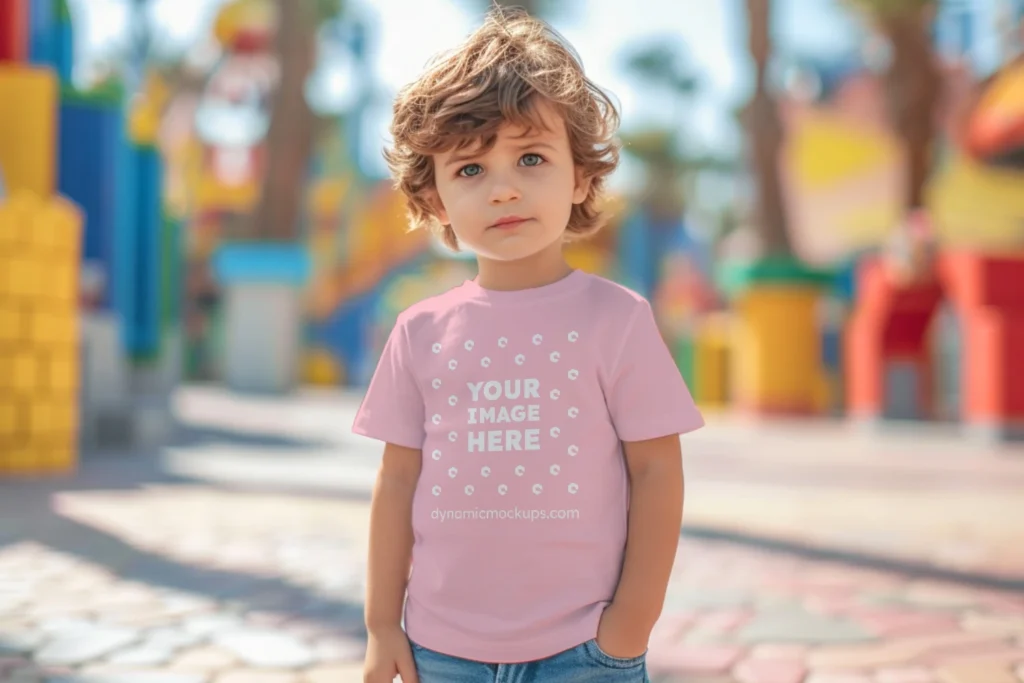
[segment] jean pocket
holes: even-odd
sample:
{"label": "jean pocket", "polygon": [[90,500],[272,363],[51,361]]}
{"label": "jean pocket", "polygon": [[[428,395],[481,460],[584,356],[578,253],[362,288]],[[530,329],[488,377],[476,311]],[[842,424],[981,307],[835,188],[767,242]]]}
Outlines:
{"label": "jean pocket", "polygon": [[606,667],[620,669],[627,669],[640,666],[646,661],[646,653],[630,658],[622,658],[613,656],[603,651],[597,642],[596,638],[584,643],[584,651],[590,659],[599,664]]}

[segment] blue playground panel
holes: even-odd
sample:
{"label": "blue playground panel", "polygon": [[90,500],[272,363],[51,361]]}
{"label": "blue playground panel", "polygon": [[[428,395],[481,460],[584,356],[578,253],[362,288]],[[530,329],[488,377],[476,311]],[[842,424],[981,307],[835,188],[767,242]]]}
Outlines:
{"label": "blue playground panel", "polygon": [[119,198],[123,191],[119,185],[122,181],[119,166],[122,160],[121,149],[125,146],[124,118],[119,108],[76,102],[62,102],[60,112],[58,187],[60,193],[79,205],[84,212],[83,260],[98,263],[106,272],[107,284],[100,304],[103,309],[114,309],[115,266],[116,254],[120,253],[118,242],[124,240],[123,231],[119,230]]}
{"label": "blue playground panel", "polygon": [[126,314],[124,325],[126,350],[133,357],[151,357],[159,352],[161,323],[161,240],[163,227],[162,206],[163,167],[159,151],[153,147],[132,145],[128,151],[135,185],[134,220],[129,221],[132,246],[129,258],[125,259],[126,281],[133,283],[124,292]]}
{"label": "blue playground panel", "polygon": [[31,0],[29,7],[29,61],[33,64],[41,66],[55,66],[57,53],[56,44],[57,37],[56,28],[57,9],[54,0]]}
{"label": "blue playground panel", "polygon": [[36,65],[51,67],[56,71],[61,82],[67,84],[71,82],[74,59],[73,27],[69,17],[64,16],[57,0],[30,0],[29,25],[29,62]]}
{"label": "blue playground panel", "polygon": [[99,265],[105,275],[105,286],[98,302],[100,309],[118,313],[122,322],[122,343],[126,351],[134,347],[138,334],[134,327],[137,283],[135,273],[139,243],[136,229],[139,174],[133,161],[134,152],[127,137],[126,120],[119,99],[109,94],[89,95],[65,89],[60,109],[58,188],[60,193],[79,205],[84,212],[83,260]]}

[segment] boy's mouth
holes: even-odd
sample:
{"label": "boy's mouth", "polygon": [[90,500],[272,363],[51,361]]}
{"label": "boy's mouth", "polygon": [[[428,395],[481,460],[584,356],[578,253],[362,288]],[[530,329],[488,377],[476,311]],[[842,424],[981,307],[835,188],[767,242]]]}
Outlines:
{"label": "boy's mouth", "polygon": [[507,216],[500,219],[491,225],[490,228],[505,229],[511,229],[517,227],[530,219],[517,216]]}

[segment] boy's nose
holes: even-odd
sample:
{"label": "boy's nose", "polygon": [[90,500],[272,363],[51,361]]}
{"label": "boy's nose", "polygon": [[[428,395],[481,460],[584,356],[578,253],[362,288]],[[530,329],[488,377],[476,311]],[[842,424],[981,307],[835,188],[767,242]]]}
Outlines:
{"label": "boy's nose", "polygon": [[505,182],[501,182],[493,184],[490,195],[490,200],[492,204],[500,204],[519,199],[520,194],[517,188],[512,184]]}

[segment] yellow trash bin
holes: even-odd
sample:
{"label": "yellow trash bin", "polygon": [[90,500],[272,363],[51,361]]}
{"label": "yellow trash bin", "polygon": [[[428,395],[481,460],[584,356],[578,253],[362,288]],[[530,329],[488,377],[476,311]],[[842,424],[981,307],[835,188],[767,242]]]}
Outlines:
{"label": "yellow trash bin", "polygon": [[822,398],[825,370],[823,361],[820,307],[830,275],[810,269],[789,258],[774,261],[764,261],[746,266],[732,280],[735,317],[732,328],[732,394],[737,407],[759,413],[814,414],[822,411]]}

